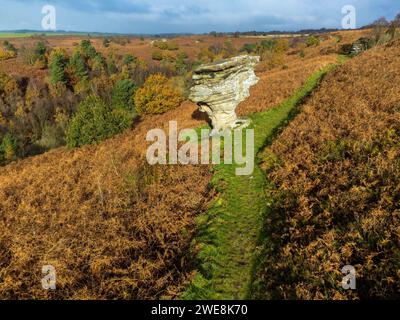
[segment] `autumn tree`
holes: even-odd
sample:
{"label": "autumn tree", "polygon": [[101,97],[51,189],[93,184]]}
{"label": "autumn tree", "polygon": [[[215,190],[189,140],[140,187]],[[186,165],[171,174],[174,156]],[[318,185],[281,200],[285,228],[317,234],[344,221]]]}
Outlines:
{"label": "autumn tree", "polygon": [[16,142],[12,135],[8,133],[4,137],[0,145],[0,165],[3,165],[15,160],[16,156],[16,152],[17,146]]}
{"label": "autumn tree", "polygon": [[66,140],[69,147],[77,147],[102,141],[115,135],[130,127],[132,124],[134,118],[131,113],[124,109],[120,108],[114,108],[97,95],[90,95],[85,100],[80,103],[78,110],[72,119],[67,130]]}
{"label": "autumn tree", "polygon": [[59,48],[56,48],[51,52],[49,60],[50,78],[50,83],[54,85],[58,84],[59,83],[66,84],[67,82],[65,71],[65,68],[68,60],[65,51]]}
{"label": "autumn tree", "polygon": [[5,60],[16,57],[17,53],[17,50],[13,44],[12,44],[8,41],[4,41],[3,44],[3,48],[0,48],[0,60]]}
{"label": "autumn tree", "polygon": [[34,51],[34,60],[33,64],[36,68],[41,69],[45,69],[47,66],[47,62],[48,64],[46,53],[47,55],[48,49],[46,45],[43,41],[39,41],[35,44]]}
{"label": "autumn tree", "polygon": [[136,92],[134,100],[136,109],[139,115],[154,114],[160,114],[164,113],[169,110],[173,109],[177,107],[182,103],[184,99],[182,95],[175,89],[171,87],[168,83],[168,79],[164,75],[160,74],[156,74],[148,77],[144,84],[144,86]]}
{"label": "autumn tree", "polygon": [[233,56],[236,55],[237,51],[232,42],[232,41],[229,40],[224,42],[223,51],[223,58],[228,58]]}
{"label": "autumn tree", "polygon": [[282,65],[284,62],[285,54],[289,48],[289,44],[287,40],[283,39],[275,40],[277,39],[267,39],[269,40],[264,40],[260,42],[257,46],[257,52],[260,56],[263,62],[262,64],[266,69],[270,69],[277,66]]}
{"label": "autumn tree", "polygon": [[114,50],[110,50],[110,51],[107,56],[106,63],[106,67],[108,75],[110,75],[110,76],[117,73],[118,71],[118,69],[115,54]]}
{"label": "autumn tree", "polygon": [[13,44],[6,40],[3,43],[3,45],[5,49],[6,50],[12,52],[16,53],[15,54],[17,53],[17,49],[16,48]]}
{"label": "autumn tree", "polygon": [[96,49],[93,46],[90,40],[82,40],[80,44],[80,48],[82,53],[85,58],[91,58],[91,59],[95,58],[95,57],[97,53]]}
{"label": "autumn tree", "polygon": [[175,70],[178,75],[183,75],[187,72],[188,68],[187,63],[186,65],[186,60],[188,57],[186,53],[185,52],[181,52],[177,55],[175,63]]}

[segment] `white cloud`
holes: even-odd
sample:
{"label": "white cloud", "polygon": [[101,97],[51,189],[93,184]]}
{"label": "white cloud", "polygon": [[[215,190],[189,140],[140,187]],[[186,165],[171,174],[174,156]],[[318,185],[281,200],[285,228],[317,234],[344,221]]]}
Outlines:
{"label": "white cloud", "polygon": [[74,30],[142,33],[181,32],[196,32],[250,30],[295,30],[309,28],[332,27],[340,27],[342,17],[341,12],[342,5],[351,4],[357,8],[358,20],[361,24],[367,24],[381,15],[394,16],[400,9],[400,1],[387,0],[366,1],[362,0],[213,0],[77,0],[2,0],[2,10],[0,14],[0,29],[15,29],[22,25],[28,25],[32,28],[38,28],[41,19],[40,12],[41,5],[52,4],[56,6],[60,24]]}

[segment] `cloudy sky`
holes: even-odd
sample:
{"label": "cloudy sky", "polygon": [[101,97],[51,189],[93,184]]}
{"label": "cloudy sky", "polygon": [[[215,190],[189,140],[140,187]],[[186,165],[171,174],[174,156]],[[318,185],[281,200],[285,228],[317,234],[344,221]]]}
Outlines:
{"label": "cloudy sky", "polygon": [[393,18],[396,13],[400,12],[400,0],[394,0],[139,0],[0,0],[0,30],[30,29],[41,30],[41,22],[43,17],[41,10],[45,4],[55,5],[57,16],[57,29],[73,31],[89,31],[131,33],[162,33],[179,32],[202,33],[213,31],[245,31],[254,30],[263,31],[280,30],[285,31],[312,28],[341,28],[342,12],[343,5],[353,5],[357,10],[357,26],[362,26],[381,16]]}

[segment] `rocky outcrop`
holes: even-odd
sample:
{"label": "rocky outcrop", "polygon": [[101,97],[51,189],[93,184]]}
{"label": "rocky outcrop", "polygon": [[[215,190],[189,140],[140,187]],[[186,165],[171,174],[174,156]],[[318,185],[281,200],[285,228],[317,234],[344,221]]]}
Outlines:
{"label": "rocky outcrop", "polygon": [[194,85],[191,89],[190,96],[191,100],[199,105],[200,111],[207,112],[212,122],[214,135],[227,129],[232,129],[243,124],[244,121],[237,118],[235,111],[238,104],[250,96],[249,91],[250,87],[256,84],[259,80],[254,71],[255,66],[259,61],[259,57],[244,55],[208,64],[202,65],[195,70],[193,77]]}
{"label": "rocky outcrop", "polygon": [[367,38],[361,38],[352,44],[352,45],[350,53],[352,55],[357,55],[371,48],[372,46],[372,40]]}

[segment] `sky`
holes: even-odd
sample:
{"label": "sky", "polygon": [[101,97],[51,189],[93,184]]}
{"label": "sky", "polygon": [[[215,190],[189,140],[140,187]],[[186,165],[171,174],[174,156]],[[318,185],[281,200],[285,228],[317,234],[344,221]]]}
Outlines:
{"label": "sky", "polygon": [[213,31],[221,32],[248,31],[256,30],[261,31],[295,31],[303,29],[340,28],[343,16],[341,8],[345,5],[352,5],[356,8],[357,28],[365,25],[382,16],[392,19],[400,10],[400,0],[394,0],[140,0],[38,0],[0,0],[0,30],[12,30],[27,29],[42,30],[42,6],[47,5],[53,5],[56,10],[56,26],[58,30],[94,32],[131,33],[207,33]]}

